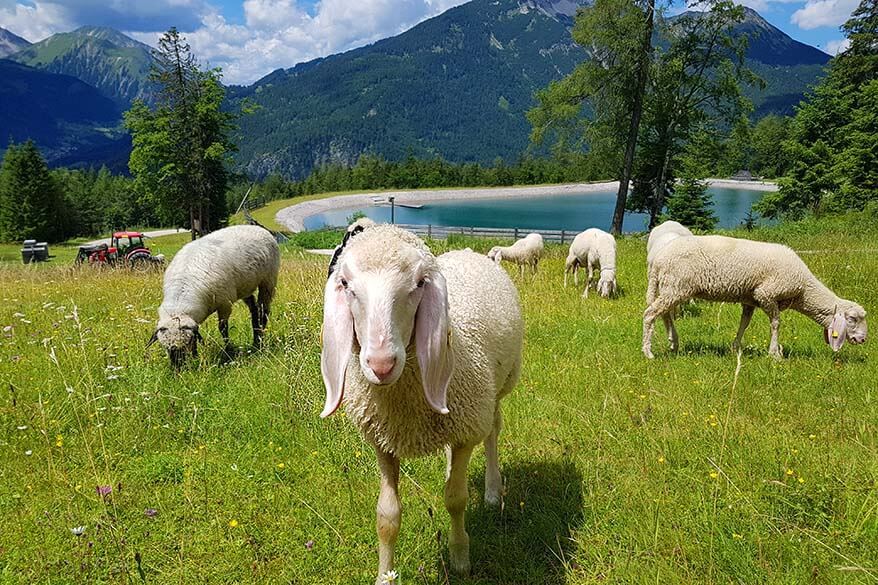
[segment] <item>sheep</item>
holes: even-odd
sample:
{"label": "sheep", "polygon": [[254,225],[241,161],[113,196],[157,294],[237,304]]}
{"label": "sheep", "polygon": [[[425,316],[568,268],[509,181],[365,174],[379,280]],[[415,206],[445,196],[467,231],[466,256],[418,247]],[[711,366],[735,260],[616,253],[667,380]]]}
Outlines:
{"label": "sheep", "polygon": [[650,231],[647,243],[647,267],[651,265],[655,255],[668,243],[674,239],[683,236],[692,236],[693,234],[689,229],[676,221],[668,220],[657,226]]}
{"label": "sheep", "polygon": [[[275,290],[280,262],[280,253],[276,241],[270,232],[258,226],[241,225],[220,229],[187,244],[173,258],[164,275],[163,300],[158,310],[158,323],[147,347],[156,341],[165,348],[174,367],[181,366],[187,354],[197,355],[197,342],[202,339],[198,326],[212,313],[217,312],[220,332],[229,351],[228,321],[234,302],[243,298],[250,309],[254,347],[259,348]],[[254,297],[258,288],[259,300]]]}
{"label": "sheep", "polygon": [[503,259],[519,265],[520,271],[520,276],[523,276],[525,267],[528,264],[532,269],[532,273],[536,274],[538,264],[543,254],[544,249],[542,236],[538,233],[530,233],[525,237],[518,240],[511,246],[506,247],[496,246],[491,249],[487,256],[499,265]]}
{"label": "sheep", "polygon": [[737,350],[755,309],[760,307],[770,318],[771,328],[770,355],[778,359],[783,357],[778,335],[780,313],[787,309],[793,309],[809,317],[825,328],[825,338],[834,351],[838,351],[846,340],[856,344],[865,342],[867,333],[866,312],[860,305],[837,296],[817,279],[794,251],[783,245],[718,236],[693,236],[674,239],[657,253],[649,272],[647,299],[648,306],[644,313],[642,351],[647,358],[652,358],[651,341],[655,319],[660,316],[664,320],[672,350],[678,350],[678,338],[672,315],[673,307],[693,298],[742,304],[742,317],[732,348]]}
{"label": "sheep", "polygon": [[573,271],[575,286],[578,286],[578,269],[586,265],[588,272],[588,277],[583,295],[586,299],[592,282],[594,267],[599,265],[600,273],[596,287],[601,297],[608,298],[614,294],[617,288],[616,277],[616,243],[613,235],[596,228],[590,228],[577,235],[571,244],[565,266],[564,286],[566,287],[568,274]]}
{"label": "sheep", "polygon": [[470,571],[469,540],[463,520],[467,501],[467,466],[475,445],[484,441],[486,454],[485,503],[499,505],[502,486],[496,445],[502,422],[499,402],[516,386],[521,368],[523,323],[517,290],[506,272],[484,256],[470,251],[453,251],[436,258],[417,236],[394,226],[382,225],[370,228],[349,241],[325,287],[321,366],[327,397],[321,417],[332,415],[345,397],[347,414],[375,450],[381,477],[377,511],[377,530],[379,542],[379,577],[392,570],[401,516],[398,488],[400,459],[431,454],[445,447],[448,462],[444,502],[452,520],[449,543],[451,567],[460,574]]}

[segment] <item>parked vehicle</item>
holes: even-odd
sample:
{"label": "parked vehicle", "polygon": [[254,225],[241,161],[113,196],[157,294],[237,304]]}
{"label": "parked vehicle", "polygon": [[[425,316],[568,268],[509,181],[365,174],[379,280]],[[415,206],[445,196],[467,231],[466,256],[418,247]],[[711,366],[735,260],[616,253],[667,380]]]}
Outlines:
{"label": "parked vehicle", "polygon": [[142,232],[126,231],[113,233],[109,246],[107,243],[91,244],[80,246],[75,263],[80,264],[86,262],[92,265],[121,265],[136,269],[145,269],[164,262],[164,255],[153,256],[150,249],[146,246]]}

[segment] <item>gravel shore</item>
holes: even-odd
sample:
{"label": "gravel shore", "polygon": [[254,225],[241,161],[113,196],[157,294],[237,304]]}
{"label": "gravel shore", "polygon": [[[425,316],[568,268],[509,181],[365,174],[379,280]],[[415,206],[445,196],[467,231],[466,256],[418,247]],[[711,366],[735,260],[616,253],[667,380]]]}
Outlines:
{"label": "gravel shore", "polygon": [[[328,211],[361,209],[375,205],[373,198],[395,197],[397,203],[406,204],[422,204],[431,202],[461,199],[512,199],[522,197],[529,197],[568,195],[579,195],[618,189],[618,181],[595,183],[579,183],[539,186],[459,189],[393,191],[344,195],[300,203],[280,210],[276,215],[276,221],[294,232],[305,231],[304,221],[307,217]],[[709,179],[711,184],[723,187],[772,191],[777,189],[776,185],[759,181],[744,181]]]}

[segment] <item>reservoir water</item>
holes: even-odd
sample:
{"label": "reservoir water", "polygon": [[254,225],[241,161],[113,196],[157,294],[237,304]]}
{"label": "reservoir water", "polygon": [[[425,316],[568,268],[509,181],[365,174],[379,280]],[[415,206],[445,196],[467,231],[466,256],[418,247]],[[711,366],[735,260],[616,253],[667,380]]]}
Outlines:
{"label": "reservoir water", "polygon": [[[396,206],[395,211],[395,223],[406,224],[476,227],[516,227],[530,229],[563,229],[580,231],[590,227],[609,229],[615,204],[616,192],[609,191],[576,195],[541,196],[506,199],[480,199],[428,202],[420,210]],[[720,187],[710,187],[715,212],[719,219],[719,227],[734,227],[740,224],[753,204],[765,194],[761,191]],[[304,222],[307,230],[346,225],[350,216],[358,211],[379,222],[390,222],[390,206],[378,206],[365,208],[330,211],[308,217]],[[646,231],[648,215],[627,213],[624,226],[626,232]]]}

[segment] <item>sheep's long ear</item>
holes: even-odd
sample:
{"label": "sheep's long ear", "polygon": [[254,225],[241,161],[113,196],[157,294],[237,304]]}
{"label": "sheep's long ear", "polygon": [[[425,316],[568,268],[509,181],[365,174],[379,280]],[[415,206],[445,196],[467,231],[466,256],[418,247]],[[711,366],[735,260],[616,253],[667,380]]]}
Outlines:
{"label": "sheep's long ear", "polygon": [[329,416],[338,409],[343,397],[347,365],[351,356],[353,340],[353,319],[347,302],[344,288],[336,277],[330,277],[326,283],[324,298],[324,313],[322,333],[321,369],[326,391],[325,406],[320,415],[322,419]]}
{"label": "sheep's long ear", "polygon": [[158,332],[157,328],[153,333],[151,337],[145,347],[145,348],[149,348],[152,345],[157,341],[157,336]]}
{"label": "sheep's long ear", "polygon": [[824,332],[824,337],[826,341],[835,352],[839,351],[845,342],[847,335],[847,320],[842,312],[836,312],[829,326]]}
{"label": "sheep's long ear", "polygon": [[447,290],[445,280],[441,273],[435,272],[426,279],[423,295],[416,314],[415,337],[417,355],[425,397],[432,409],[441,414],[448,414],[447,393],[454,367],[454,359],[451,345]]}

